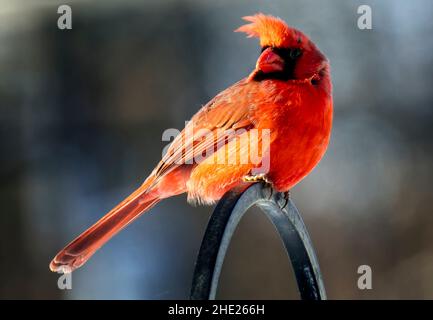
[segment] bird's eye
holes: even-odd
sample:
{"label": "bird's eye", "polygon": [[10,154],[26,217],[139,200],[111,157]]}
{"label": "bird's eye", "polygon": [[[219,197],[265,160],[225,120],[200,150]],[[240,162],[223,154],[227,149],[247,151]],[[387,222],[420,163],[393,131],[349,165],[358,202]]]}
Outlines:
{"label": "bird's eye", "polygon": [[295,48],[291,50],[290,53],[290,58],[293,59],[294,59],[298,58],[301,54],[302,53],[301,49],[297,48]]}

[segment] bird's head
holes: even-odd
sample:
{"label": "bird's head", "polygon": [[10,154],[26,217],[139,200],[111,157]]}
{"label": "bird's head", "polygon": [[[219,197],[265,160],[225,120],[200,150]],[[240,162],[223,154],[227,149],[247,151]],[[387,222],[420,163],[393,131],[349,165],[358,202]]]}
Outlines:
{"label": "bird's head", "polygon": [[257,61],[255,71],[250,75],[250,79],[258,81],[266,79],[293,80],[310,81],[314,84],[319,82],[329,71],[329,64],[326,58],[309,38],[299,30],[290,27],[281,19],[268,15],[260,13],[242,18],[250,23],[246,24],[235,30],[237,32],[244,32],[250,37],[258,37],[260,40],[261,50],[261,54]]}

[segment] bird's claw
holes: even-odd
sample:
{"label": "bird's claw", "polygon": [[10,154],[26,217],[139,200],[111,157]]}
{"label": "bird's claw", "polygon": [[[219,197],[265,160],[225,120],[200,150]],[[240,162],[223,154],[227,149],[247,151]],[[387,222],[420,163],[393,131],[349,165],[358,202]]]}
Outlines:
{"label": "bird's claw", "polygon": [[273,185],[271,181],[267,178],[266,174],[265,174],[261,173],[263,174],[252,175],[248,175],[243,177],[243,181],[245,182],[249,182],[253,183],[260,182],[264,183],[266,187],[269,187],[270,191],[270,196],[269,194],[268,200],[271,199],[271,198],[273,194]]}
{"label": "bird's claw", "polygon": [[268,186],[269,186],[270,191],[268,199],[269,200],[272,198],[273,194],[273,190],[272,185],[269,184]]}
{"label": "bird's claw", "polygon": [[284,203],[282,206],[279,207],[282,209],[283,209],[287,206],[290,199],[290,191],[287,191],[283,193],[283,197]]}

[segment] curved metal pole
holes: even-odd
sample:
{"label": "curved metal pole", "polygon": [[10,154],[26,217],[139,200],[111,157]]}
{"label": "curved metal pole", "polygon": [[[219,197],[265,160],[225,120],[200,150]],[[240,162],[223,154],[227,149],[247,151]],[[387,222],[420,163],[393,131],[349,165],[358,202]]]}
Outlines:
{"label": "curved metal pole", "polygon": [[326,294],[318,262],[309,235],[296,207],[290,199],[286,202],[282,194],[273,192],[270,188],[260,183],[256,183],[244,191],[234,190],[227,192],[217,205],[209,221],[196,262],[190,299],[197,300],[211,300],[215,299],[220,273],[231,238],[241,218],[249,208],[255,205],[261,208],[277,229],[289,256],[294,270],[301,298],[305,300],[326,300]]}

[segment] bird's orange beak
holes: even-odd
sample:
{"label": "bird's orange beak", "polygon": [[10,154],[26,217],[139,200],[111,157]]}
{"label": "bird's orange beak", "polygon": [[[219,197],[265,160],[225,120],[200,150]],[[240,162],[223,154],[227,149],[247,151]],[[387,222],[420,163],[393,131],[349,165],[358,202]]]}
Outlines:
{"label": "bird's orange beak", "polygon": [[272,48],[266,48],[262,53],[258,59],[256,65],[256,71],[261,71],[264,73],[278,72],[283,71],[285,63],[283,59],[276,53],[274,52]]}

